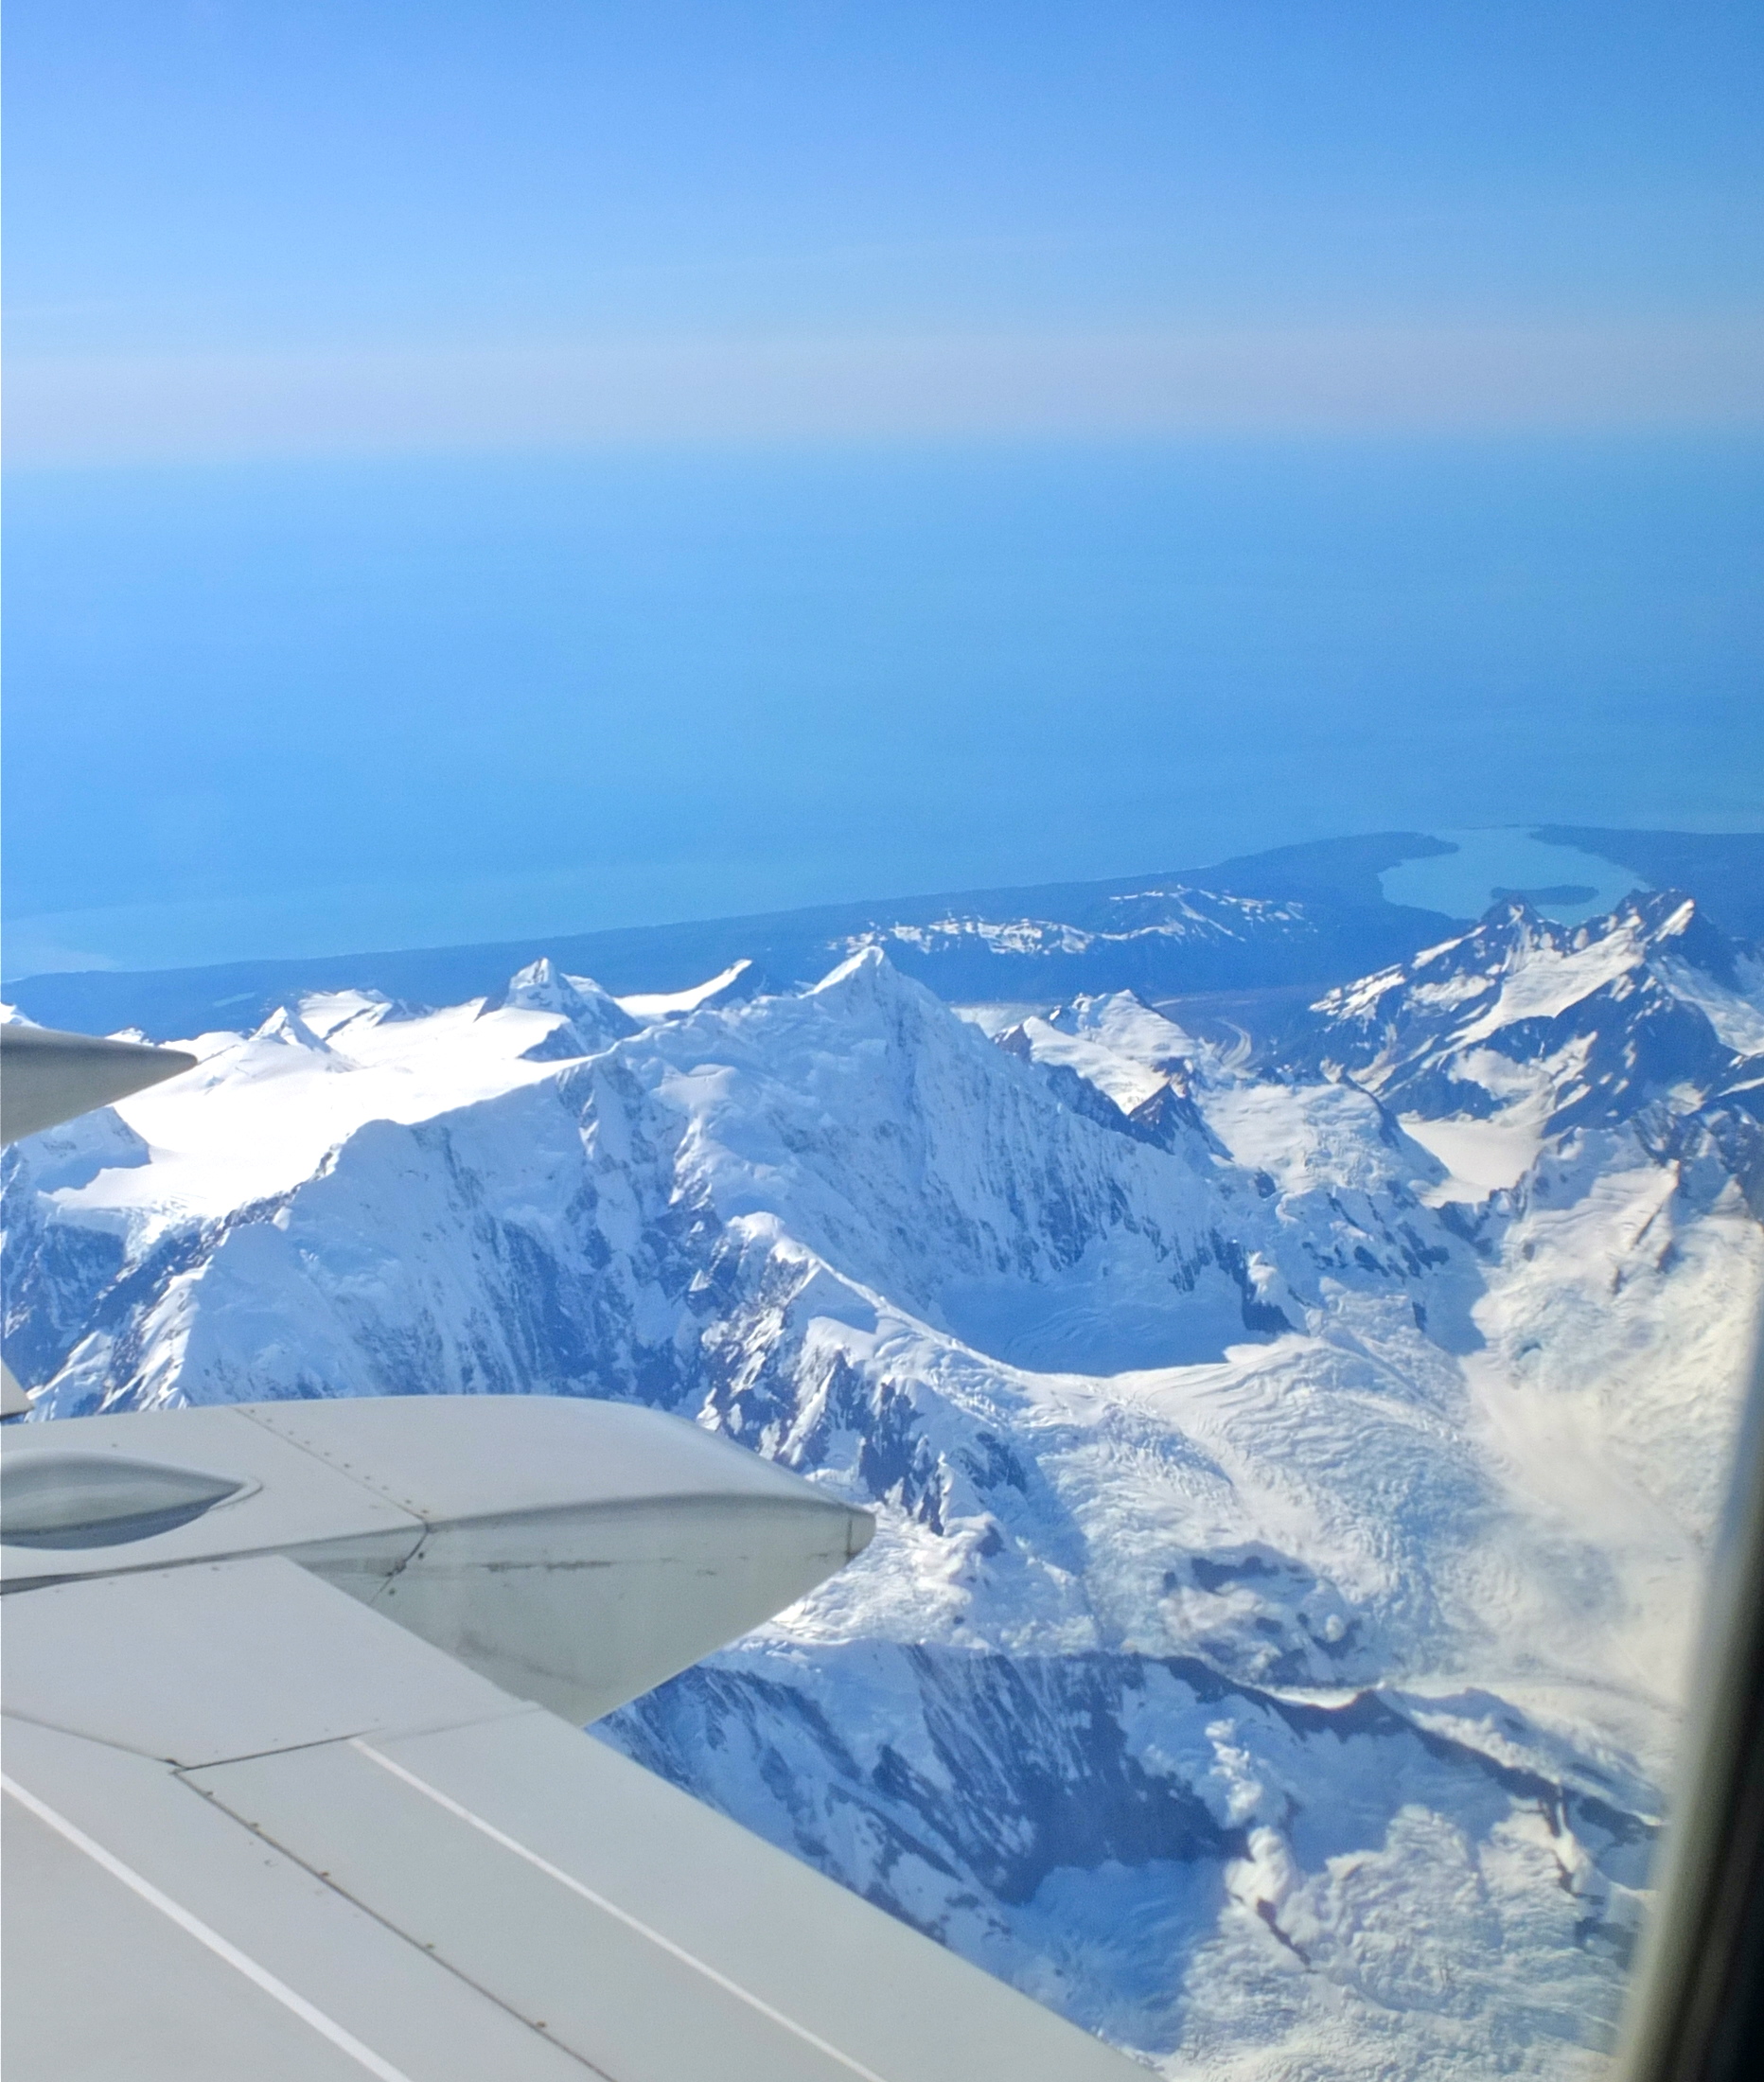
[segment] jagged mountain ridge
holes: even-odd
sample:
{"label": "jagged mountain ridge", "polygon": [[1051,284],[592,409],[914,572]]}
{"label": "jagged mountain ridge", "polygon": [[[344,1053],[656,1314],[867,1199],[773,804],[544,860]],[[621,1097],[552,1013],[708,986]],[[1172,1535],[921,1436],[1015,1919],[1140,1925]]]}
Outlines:
{"label": "jagged mountain ridge", "polygon": [[568,977],[546,957],[518,971],[502,990],[485,997],[479,1011],[480,1018],[509,1008],[556,1015],[558,1024],[523,1054],[523,1061],[561,1061],[584,1057],[639,1031],[639,1022],[591,979]]}
{"label": "jagged mountain ridge", "polygon": [[[1633,1672],[1667,1667],[1683,1611],[1658,1585],[1691,1567],[1718,1483],[1738,1330],[1720,1330],[1764,1259],[1720,1146],[1663,1157],[1641,1086],[1577,1123],[1539,1125],[1522,1175],[1478,1194],[1420,1138],[1442,1128],[1415,1100],[1297,1060],[1270,1076],[1116,993],[999,1027],[961,1020],[869,949],[807,993],[622,1015],[637,1029],[556,1061],[590,989],[558,972],[438,1015],[342,991],[306,999],[254,1036],[206,1035],[190,1077],[8,1156],[9,1358],[55,1411],[269,1394],[533,1389],[636,1396],[694,1416],[881,1510],[883,1530],[865,1559],[781,1622],[626,1710],[605,1733],[734,1814],[1124,2044],[1222,2073],[1351,2072],[1375,2053],[1398,2073],[1525,2071],[1609,2018],[1654,1815],[1672,1703]],[[1396,984],[1377,993],[1383,1032],[1433,1016]],[[1544,1479],[1567,1465],[1598,1506]]]}
{"label": "jagged mountain ridge", "polygon": [[1764,1062],[1764,957],[1710,926],[1692,898],[1663,891],[1628,900],[1596,926],[1569,927],[1539,918],[1521,902],[1497,906],[1473,930],[1325,997],[1314,1011],[1302,1056],[1324,1074],[1347,1074],[1388,1102],[1435,1117],[1526,1114],[1553,1133],[1641,1118],[1677,1145],[1699,1131],[1718,1138],[1755,1196],[1764,1186],[1764,1109],[1757,1097]]}

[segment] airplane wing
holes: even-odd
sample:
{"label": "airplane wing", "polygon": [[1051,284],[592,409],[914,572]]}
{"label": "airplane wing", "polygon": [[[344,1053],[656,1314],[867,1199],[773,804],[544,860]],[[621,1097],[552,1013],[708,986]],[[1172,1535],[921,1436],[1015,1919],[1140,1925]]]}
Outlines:
{"label": "airplane wing", "polygon": [[865,1544],[868,1516],[697,1428],[636,1407],[560,1400],[409,1398],[151,1413],[9,1427],[0,1443],[0,1564],[4,1570],[6,1987],[0,2051],[9,2081],[126,2076],[136,2082],[379,2076],[385,2082],[602,2076],[613,2082],[1104,2082],[1138,2072],[1119,2056],[585,1735],[579,1727],[792,1600]]}
{"label": "airplane wing", "polygon": [[[41,1028],[21,1020],[0,1025],[0,1142],[10,1142],[150,1086],[195,1066],[197,1058],[183,1051]],[[28,1395],[0,1361],[0,1420],[26,1414],[31,1406]]]}
{"label": "airplane wing", "polygon": [[133,1093],[195,1066],[197,1058],[183,1051],[119,1040],[39,1028],[21,1021],[0,1026],[0,1140],[12,1141]]}

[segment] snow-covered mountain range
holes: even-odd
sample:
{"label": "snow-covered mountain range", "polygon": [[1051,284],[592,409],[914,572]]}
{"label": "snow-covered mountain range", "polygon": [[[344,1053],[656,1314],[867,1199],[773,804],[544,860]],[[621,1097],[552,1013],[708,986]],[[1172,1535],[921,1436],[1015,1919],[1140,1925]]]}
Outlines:
{"label": "snow-covered mountain range", "polygon": [[7,1356],[47,1417],[185,1401],[372,1393],[539,1392],[632,1397],[690,1415],[879,1512],[879,1536],[860,1561],[781,1620],[622,1712],[597,1732],[825,1870],[1170,2073],[1244,2077],[1594,2072],[1614,2015],[1670,1756],[1698,1578],[1764,1268],[1764,970],[1681,898],[1655,894],[1575,929],[1504,906],[1469,932],[1323,997],[1275,1062],[1206,1042],[1125,992],[953,1009],[897,968],[874,934],[810,989],[778,990],[738,962],[691,991],[623,997],[538,962],[486,997],[434,1011],[344,988],[285,1003],[251,1033],[203,1033],[186,1076],[7,1153]]}

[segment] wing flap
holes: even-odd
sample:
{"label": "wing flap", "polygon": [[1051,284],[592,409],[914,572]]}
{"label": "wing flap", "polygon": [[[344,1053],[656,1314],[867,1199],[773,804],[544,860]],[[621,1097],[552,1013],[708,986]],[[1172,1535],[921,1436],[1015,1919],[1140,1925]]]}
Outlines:
{"label": "wing flap", "polygon": [[[386,2082],[526,2081],[587,2072],[627,2082],[1104,2082],[1135,2072],[1107,2049],[540,1708],[513,1700],[432,1646],[281,1557],[262,1557],[31,1589],[8,1599],[8,1689],[33,1718],[7,1722],[8,1810],[29,1848],[18,1873],[8,1864],[9,1932],[33,1924],[30,1976],[8,1960],[9,2078],[157,2075],[133,2053],[195,2001],[215,2017],[163,2073],[189,2082],[292,2071],[328,2082],[340,2057]],[[92,1951],[85,1937],[95,1888],[120,1949]],[[57,1868],[40,1897],[11,1892],[41,1880],[45,1859]],[[134,1944],[145,1913],[155,1940]]]}
{"label": "wing flap", "polygon": [[206,1769],[189,1775],[218,1802],[307,1863],[320,1862],[344,1892],[621,2082],[653,2082],[712,2072],[737,2082],[1077,2082],[1123,2074],[1120,2057],[625,1758],[541,1712],[504,1720],[402,1737],[364,1738]]}
{"label": "wing flap", "polygon": [[[207,1770],[194,1780],[220,1805],[304,1861],[323,1860],[332,1885],[605,2074],[634,2082],[713,2074],[735,2082],[873,2082],[871,2073],[640,1919],[501,1831],[490,1834],[463,1804],[432,1798],[432,1783],[401,1764],[392,1772],[379,1746],[362,1741]],[[556,1785],[555,1756],[538,1765],[554,1792],[580,1798],[573,1769]],[[503,1758],[503,1768],[532,1772],[537,1762],[523,1743]],[[678,1855],[679,1845],[656,1843],[655,1857]],[[591,1746],[575,1735],[573,1750]]]}
{"label": "wing flap", "polygon": [[9,1719],[4,1733],[5,2008],[0,2011],[0,2068],[20,2082],[97,2082],[125,2076],[134,2082],[585,2082],[581,2065],[299,1864],[241,1827],[163,1765],[109,1746]]}

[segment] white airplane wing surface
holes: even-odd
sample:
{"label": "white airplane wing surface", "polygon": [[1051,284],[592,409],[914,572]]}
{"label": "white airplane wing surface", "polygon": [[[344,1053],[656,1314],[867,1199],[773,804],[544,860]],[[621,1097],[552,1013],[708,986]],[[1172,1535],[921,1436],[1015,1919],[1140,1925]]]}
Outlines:
{"label": "white airplane wing surface", "polygon": [[184,1411],[8,1426],[0,1457],[4,1579],[5,2070],[9,2082],[126,2076],[136,2082],[379,2076],[385,2082],[604,2076],[611,2082],[1102,2082],[1137,2072],[1120,2056],[583,1734],[579,1727],[800,1596],[868,1541],[867,1516],[697,1428],[638,1408],[547,1399],[411,1399]]}

